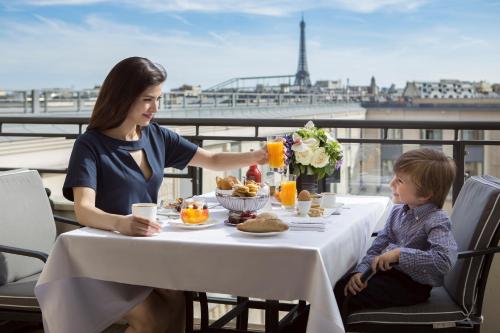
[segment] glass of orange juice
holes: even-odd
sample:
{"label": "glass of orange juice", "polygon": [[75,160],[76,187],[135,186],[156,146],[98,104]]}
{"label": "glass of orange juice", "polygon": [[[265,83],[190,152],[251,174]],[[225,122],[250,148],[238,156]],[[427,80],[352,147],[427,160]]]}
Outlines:
{"label": "glass of orange juice", "polygon": [[285,163],[284,141],[282,135],[276,135],[267,137],[267,146],[269,161],[269,167],[275,171],[282,172],[284,171]]}
{"label": "glass of orange juice", "polygon": [[290,174],[288,175],[284,175],[281,184],[280,198],[281,202],[285,209],[290,210],[294,210],[296,201],[297,194],[296,179],[296,175]]}

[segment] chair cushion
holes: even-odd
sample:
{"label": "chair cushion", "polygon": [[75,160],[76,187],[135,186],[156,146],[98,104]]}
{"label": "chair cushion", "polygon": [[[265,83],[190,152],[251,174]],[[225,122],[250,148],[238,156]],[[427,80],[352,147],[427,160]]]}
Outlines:
{"label": "chair cushion", "polygon": [[[452,226],[452,231],[457,243],[459,251],[482,249],[497,245],[494,239],[500,220],[500,181],[494,177],[484,176],[482,177],[472,177],[467,180],[462,188],[453,208],[453,212],[451,216]],[[474,309],[474,305],[477,298],[477,284],[485,261],[485,257],[477,257],[470,259],[460,259],[445,277],[444,286],[452,298],[460,305],[469,312]]]}
{"label": "chair cushion", "polygon": [[39,311],[39,306],[36,298],[34,294],[34,289],[40,273],[28,277],[0,286],[0,308],[31,311]]}
{"label": "chair cushion", "polygon": [[[14,170],[0,173],[0,222],[1,228],[0,237],[0,244],[2,245],[50,253],[56,237],[56,229],[48,198],[40,176],[36,170]],[[40,259],[5,253],[0,253],[0,284],[13,282],[41,271],[44,264]]]}
{"label": "chair cushion", "polygon": [[455,303],[443,287],[436,287],[431,290],[431,297],[425,302],[410,306],[392,307],[380,309],[370,309],[354,312],[347,317],[347,324],[369,323],[418,324],[431,324],[437,322],[449,322],[462,320],[466,318],[466,314]]}

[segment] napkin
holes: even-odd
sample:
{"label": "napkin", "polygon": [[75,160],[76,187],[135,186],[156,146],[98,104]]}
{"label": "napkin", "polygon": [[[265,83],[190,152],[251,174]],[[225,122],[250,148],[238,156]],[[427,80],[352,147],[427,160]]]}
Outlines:
{"label": "napkin", "polygon": [[318,220],[314,221],[305,221],[293,220],[289,222],[288,223],[288,224],[291,230],[296,230],[315,231],[325,231],[326,227],[325,221]]}
{"label": "napkin", "polygon": [[327,229],[326,228],[325,226],[314,226],[296,225],[290,225],[289,228],[289,230],[294,231],[316,231],[323,232]]}

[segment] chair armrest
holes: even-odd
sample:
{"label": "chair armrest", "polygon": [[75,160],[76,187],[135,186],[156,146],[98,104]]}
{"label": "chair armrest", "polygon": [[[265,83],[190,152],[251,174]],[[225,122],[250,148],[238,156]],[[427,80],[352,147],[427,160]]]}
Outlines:
{"label": "chair armrest", "polygon": [[490,254],[494,254],[500,252],[500,247],[496,246],[498,247],[493,247],[485,249],[468,251],[462,251],[458,253],[458,259],[469,258],[475,257],[478,256],[482,256]]}
{"label": "chair armrest", "polygon": [[14,247],[2,245],[0,245],[0,252],[10,253],[12,254],[31,257],[39,259],[45,263],[46,262],[48,258],[48,254],[38,251],[25,249]]}
{"label": "chair armrest", "polygon": [[80,224],[75,220],[71,219],[56,215],[53,215],[55,221],[60,222],[71,225],[80,227],[84,227]]}

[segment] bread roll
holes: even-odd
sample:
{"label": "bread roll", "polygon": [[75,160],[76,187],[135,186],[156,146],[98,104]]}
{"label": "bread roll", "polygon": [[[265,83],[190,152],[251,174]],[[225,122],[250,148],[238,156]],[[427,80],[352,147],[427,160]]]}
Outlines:
{"label": "bread roll", "polygon": [[238,230],[248,232],[260,233],[269,232],[280,232],[288,230],[288,225],[284,223],[279,219],[269,219],[258,218],[254,219],[250,219],[242,223],[237,225]]}
{"label": "bread roll", "polygon": [[277,215],[273,213],[269,212],[264,212],[259,214],[258,213],[257,218],[266,219],[278,219]]}

